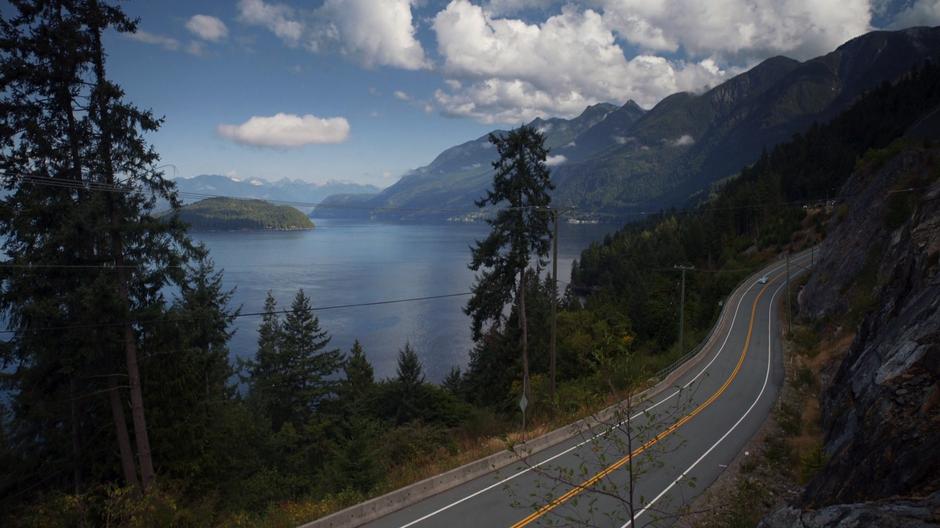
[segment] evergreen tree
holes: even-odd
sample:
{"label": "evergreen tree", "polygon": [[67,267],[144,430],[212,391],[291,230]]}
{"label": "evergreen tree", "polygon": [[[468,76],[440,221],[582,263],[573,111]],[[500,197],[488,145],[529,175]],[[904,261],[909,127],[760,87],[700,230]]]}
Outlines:
{"label": "evergreen tree", "polygon": [[157,351],[143,356],[143,366],[150,374],[144,386],[146,399],[151,410],[150,426],[155,447],[165,458],[162,467],[170,476],[185,478],[188,486],[198,492],[212,485],[212,481],[227,469],[222,461],[228,457],[219,450],[226,442],[225,436],[229,434],[226,416],[237,403],[232,379],[234,371],[230,363],[228,342],[232,334],[231,325],[238,312],[227,307],[234,291],[223,289],[221,273],[215,272],[213,263],[204,249],[200,249],[198,258],[187,270],[186,281],[182,284],[180,294],[167,314],[163,328],[169,329],[153,337],[163,342],[146,343],[145,349]]}
{"label": "evergreen tree", "polygon": [[365,414],[369,409],[375,389],[374,369],[365,355],[360,343],[356,339],[343,366],[345,377],[341,384],[339,393],[340,405],[347,415],[358,415]]}
{"label": "evergreen tree", "polygon": [[366,494],[381,481],[382,471],[378,453],[379,439],[379,429],[375,422],[360,416],[351,416],[344,423],[344,436],[336,447],[334,455],[325,471],[332,492],[351,491]]}
{"label": "evergreen tree", "polygon": [[[112,419],[125,478],[130,483],[138,480],[125,420],[121,386],[128,386],[141,484],[146,486],[154,477],[142,396],[139,349],[143,337],[163,331],[151,324],[130,322],[158,320],[165,310],[161,289],[182,282],[181,265],[187,261],[191,247],[182,225],[172,216],[160,222],[152,213],[159,199],[178,207],[174,187],[155,167],[159,157],[143,139],[143,133],[156,131],[161,121],[124,101],[122,90],[107,77],[101,34],[107,29],[132,33],[136,25],[115,6],[95,1],[18,1],[0,27],[0,68],[4,71],[0,87],[0,177],[7,192],[0,210],[4,253],[15,263],[41,265],[35,270],[3,269],[0,308],[16,331],[9,354],[22,368],[10,379],[19,396],[14,404],[15,430],[37,447],[36,459],[72,460],[75,487],[80,488],[80,466],[88,467],[94,458],[113,452],[102,435],[101,419]],[[76,272],[64,268],[57,270],[42,265],[111,266],[105,271]],[[109,405],[84,395],[107,393]],[[43,332],[45,327],[67,327],[60,332]]]}
{"label": "evergreen tree", "polygon": [[454,366],[442,382],[441,386],[452,394],[458,396],[462,394],[462,377],[461,368]]}
{"label": "evergreen tree", "polygon": [[419,386],[424,383],[423,367],[417,354],[410,344],[406,342],[405,347],[399,351],[396,373],[397,377],[396,381],[404,387],[411,389]]}
{"label": "evergreen tree", "polygon": [[483,327],[489,324],[491,329],[499,330],[503,325],[506,304],[515,304],[517,309],[523,372],[523,392],[528,393],[529,364],[528,351],[528,330],[525,296],[528,269],[534,258],[536,265],[535,275],[542,266],[550,248],[550,197],[548,193],[554,188],[545,161],[548,152],[544,145],[545,137],[531,126],[522,126],[503,135],[490,134],[489,139],[496,147],[499,159],[492,164],[495,170],[493,185],[484,198],[476,203],[478,207],[494,206],[499,208],[494,219],[487,220],[492,230],[485,240],[477,242],[472,251],[471,269],[480,272],[472,288],[473,295],[464,311],[472,318],[473,339],[479,343],[487,333]]}
{"label": "evergreen tree", "polygon": [[308,298],[301,289],[295,297],[290,310],[281,323],[276,316],[274,298],[269,294],[265,306],[265,313],[259,332],[259,350],[256,359],[248,363],[249,381],[253,398],[271,420],[273,429],[277,431],[287,422],[292,423],[296,429],[300,429],[322,402],[336,392],[338,383],[335,376],[342,367],[342,353],[337,349],[327,349],[330,339],[327,332],[320,329],[319,320],[314,314]]}
{"label": "evergreen tree", "polygon": [[416,352],[407,341],[405,345],[399,352],[397,363],[396,377],[392,385],[394,392],[395,415],[397,424],[401,424],[424,417],[426,404],[423,368]]}
{"label": "evergreen tree", "polygon": [[355,340],[350,352],[349,358],[347,359],[344,367],[345,377],[345,382],[350,392],[364,392],[370,389],[374,384],[374,370],[372,366],[365,355],[361,345],[358,340]]}

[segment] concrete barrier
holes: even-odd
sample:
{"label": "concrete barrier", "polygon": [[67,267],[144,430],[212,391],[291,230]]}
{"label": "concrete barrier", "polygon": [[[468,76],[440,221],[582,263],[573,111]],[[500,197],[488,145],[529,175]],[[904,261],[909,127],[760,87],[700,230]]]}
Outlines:
{"label": "concrete barrier", "polygon": [[[298,528],[354,528],[400,510],[435,495],[522,460],[527,457],[611,422],[623,408],[619,402],[593,415],[557,429],[515,447],[515,451],[505,450],[432,477],[420,481],[305,524]],[[729,329],[733,311],[737,306],[737,300],[767,268],[765,267],[739,284],[725,302],[721,314],[709,334],[693,351],[693,355],[669,372],[652,387],[634,396],[636,402],[633,406],[638,407],[666,389],[675,386],[676,381],[701,362],[724,334],[724,329]]]}

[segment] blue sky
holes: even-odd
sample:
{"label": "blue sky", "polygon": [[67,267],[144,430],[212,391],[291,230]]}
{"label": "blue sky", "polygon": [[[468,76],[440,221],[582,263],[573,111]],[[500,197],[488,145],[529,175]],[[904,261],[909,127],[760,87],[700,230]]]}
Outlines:
{"label": "blue sky", "polygon": [[632,98],[647,108],[676,90],[702,91],[774,54],[807,60],[871,29],[940,23],[940,0],[724,0],[704,3],[697,0],[590,0],[563,2],[548,0],[328,0],[317,2],[245,0],[217,2],[160,0],[122,2],[127,13],[141,19],[138,35],[107,35],[110,74],[124,87],[130,100],[167,118],[163,128],[151,138],[164,162],[176,166],[176,175],[227,174],[240,178],[299,179],[322,182],[333,179],[388,186],[408,170],[426,164],[443,149],[477,137],[494,128],[514,126],[538,116],[573,117],[589,104],[604,101],[621,104]]}

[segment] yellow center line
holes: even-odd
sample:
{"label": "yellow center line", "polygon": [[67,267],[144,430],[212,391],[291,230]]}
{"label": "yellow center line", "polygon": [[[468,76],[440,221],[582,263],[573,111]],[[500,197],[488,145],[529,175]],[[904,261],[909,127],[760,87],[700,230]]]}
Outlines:
{"label": "yellow center line", "polygon": [[740,371],[746,357],[752,335],[758,302],[771,284],[767,283],[759,292],[752,305],[751,314],[745,341],[742,352],[734,369],[722,386],[705,401],[688,414],[630,453],[554,500],[543,506],[525,518],[514,524],[511,528],[521,528],[533,522],[572,498],[589,489],[608,475],[627,464],[634,458],[673,433],[708,407],[727,390]]}

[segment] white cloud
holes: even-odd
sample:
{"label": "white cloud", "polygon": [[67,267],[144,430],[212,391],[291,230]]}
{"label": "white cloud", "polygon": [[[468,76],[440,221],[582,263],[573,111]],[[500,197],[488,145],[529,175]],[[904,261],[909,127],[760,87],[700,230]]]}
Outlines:
{"label": "white cloud", "polygon": [[420,43],[415,36],[415,30],[411,8],[415,0],[326,0],[322,7],[314,13],[315,28],[307,44],[312,51],[321,52],[335,47],[344,54],[357,60],[366,67],[389,66],[410,70],[429,69],[430,64]]}
{"label": "white cloud", "polygon": [[566,162],[567,158],[563,155],[551,155],[546,158],[545,163],[546,166],[551,167],[557,166],[562,164]]}
{"label": "white cloud", "polygon": [[681,48],[694,56],[714,56],[744,59],[761,59],[781,53],[796,59],[805,59],[828,52],[844,42],[869,30],[872,10],[870,0],[713,0],[705,2],[698,0],[597,0],[603,9],[605,19],[623,38],[648,50],[673,52]]}
{"label": "white cloud", "polygon": [[123,34],[126,38],[147,44],[159,46],[168,51],[182,51],[197,56],[204,56],[206,51],[202,43],[195,41],[191,41],[184,46],[179,40],[165,35],[156,34],[141,30],[137,30],[136,32]]}
{"label": "white cloud", "polygon": [[405,92],[400,90],[396,90],[393,94],[396,99],[407,102],[412,100],[411,96]]}
{"label": "white cloud", "polygon": [[138,30],[133,33],[125,33],[126,37],[132,40],[148,44],[160,46],[169,51],[178,51],[180,48],[180,42],[176,39],[166,36],[152,33],[142,30]]}
{"label": "white cloud", "polygon": [[228,34],[228,28],[220,19],[211,16],[198,14],[191,17],[186,23],[186,28],[195,35],[204,40],[217,42],[226,38]]}
{"label": "white cloud", "polygon": [[254,116],[240,125],[220,124],[216,131],[223,137],[240,144],[264,147],[289,148],[312,144],[341,143],[347,139],[350,129],[348,121],[344,117],[320,118],[309,114],[301,116],[291,114],[279,113],[270,117]]}
{"label": "white cloud", "polygon": [[669,142],[671,146],[689,146],[694,144],[695,142],[694,138],[690,135],[684,134],[679,137]]}
{"label": "white cloud", "polygon": [[434,18],[433,24],[446,78],[470,80],[435,92],[435,98],[446,114],[470,117],[486,123],[500,122],[514,124],[539,116],[573,117],[583,111],[585,106],[602,101],[623,102],[631,98],[648,108],[670,93],[686,90],[697,91],[725,79],[730,72],[718,68],[716,61],[707,59],[699,63],[672,61],[651,54],[643,54],[627,59],[601,13],[589,9],[581,11],[569,5],[541,24],[530,24],[518,19],[496,18],[467,0],[454,0]]}
{"label": "white cloud", "polygon": [[895,28],[904,28],[918,26],[933,26],[940,25],[940,0],[917,0],[909,6],[897,14],[891,26]]}
{"label": "white cloud", "polygon": [[248,24],[261,26],[271,31],[289,46],[295,46],[299,43],[304,31],[304,26],[297,18],[297,14],[293,8],[287,5],[266,3],[262,0],[240,0],[238,7],[240,20]]}
{"label": "white cloud", "polygon": [[264,27],[273,32],[289,46],[294,47],[302,43],[309,51],[317,53],[338,52],[350,57],[367,67],[388,66],[411,70],[427,69],[432,66],[415,34],[416,30],[412,14],[412,4],[421,0],[326,0],[320,8],[303,10],[279,3],[268,3],[263,0],[239,0],[239,19],[246,23]]}

